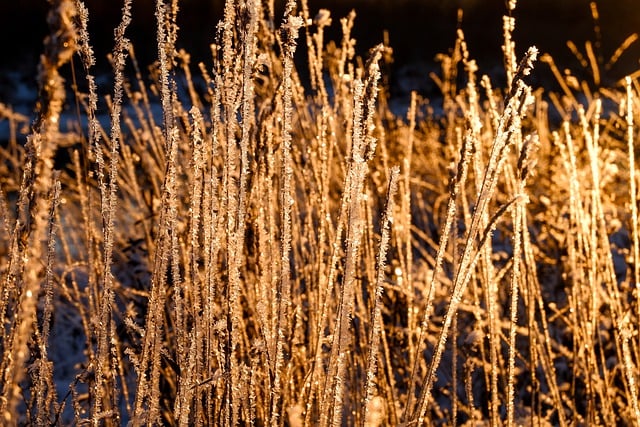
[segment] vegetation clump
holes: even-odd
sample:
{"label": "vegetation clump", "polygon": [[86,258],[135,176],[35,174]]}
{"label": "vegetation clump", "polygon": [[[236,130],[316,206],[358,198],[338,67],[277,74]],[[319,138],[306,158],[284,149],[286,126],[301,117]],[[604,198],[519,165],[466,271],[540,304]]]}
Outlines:
{"label": "vegetation clump", "polygon": [[[494,88],[490,76],[480,75],[460,29],[450,53],[440,56],[442,73],[432,76],[443,94],[441,111],[414,92],[405,115],[392,112],[380,68],[393,52],[384,43],[372,48],[367,58],[357,58],[351,33],[356,13],[339,19],[343,39],[326,43],[324,33],[334,20],[327,9],[311,14],[306,1],[287,0],[282,17],[277,17],[272,1],[227,0],[209,65],[191,66],[189,54],[176,48],[178,0],[156,0],[158,59],[144,77],[127,36],[132,0],[124,0],[111,55],[114,82],[107,96],[96,85],[89,11],[82,0],[51,0],[50,34],[40,63],[37,114],[25,142],[14,131],[0,152],[0,354],[0,416],[2,425],[364,425],[639,425],[640,277],[635,146],[640,105],[638,74],[605,88],[596,56],[588,43],[585,65],[591,67],[593,82],[560,73],[548,54],[541,57],[559,79],[560,94],[533,87],[528,82],[539,52],[532,46],[519,59],[513,38],[515,1],[508,2],[504,25],[504,88]],[[0,117],[14,128],[26,119],[1,104]],[[63,123],[65,105],[77,115],[72,124]],[[67,66],[74,70],[71,84],[62,77]],[[307,55],[302,73],[296,51]]]}

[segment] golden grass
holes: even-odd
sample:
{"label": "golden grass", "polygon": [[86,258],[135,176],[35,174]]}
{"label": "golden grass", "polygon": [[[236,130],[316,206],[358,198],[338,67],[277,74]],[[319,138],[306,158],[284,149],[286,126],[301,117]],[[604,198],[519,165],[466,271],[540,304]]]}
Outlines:
{"label": "golden grass", "polygon": [[[533,47],[519,60],[513,40],[515,2],[509,2],[504,22],[504,59],[507,87],[494,88],[489,77],[480,74],[460,30],[451,53],[441,56],[443,74],[434,76],[443,93],[443,113],[434,114],[428,101],[414,93],[405,118],[391,113],[380,69],[392,52],[387,45],[375,46],[366,59],[356,58],[351,34],[356,14],[340,19],[344,39],[326,43],[323,30],[333,22],[329,11],[321,10],[313,19],[305,1],[287,1],[283,18],[275,23],[273,2],[227,0],[210,65],[199,64],[200,77],[194,79],[188,54],[176,50],[178,1],[156,1],[158,59],[148,79],[142,75],[126,35],[132,1],[124,1],[121,22],[114,35],[112,95],[100,98],[94,76],[88,11],[81,0],[52,0],[49,36],[42,59],[37,117],[23,146],[14,134],[2,151],[0,194],[0,319],[0,411],[3,425],[363,425],[638,425],[640,277],[635,148],[640,99],[637,75],[618,85],[603,86],[605,69],[588,43],[583,64],[592,71],[589,82],[559,72],[549,55],[543,57],[560,82],[561,94],[528,85],[538,52]],[[61,372],[62,337],[71,333],[82,342],[82,360],[70,372]],[[60,130],[64,103],[74,104],[89,125]],[[305,88],[293,58],[298,45],[305,43],[310,84]],[[86,82],[69,85],[58,71],[70,65]],[[2,104],[0,117],[15,124],[24,120]],[[71,161],[56,171],[53,160],[66,155]],[[109,109],[109,127],[98,120],[102,108]],[[559,127],[548,115],[553,108],[561,115]],[[74,99],[65,99],[68,86],[74,86]]]}

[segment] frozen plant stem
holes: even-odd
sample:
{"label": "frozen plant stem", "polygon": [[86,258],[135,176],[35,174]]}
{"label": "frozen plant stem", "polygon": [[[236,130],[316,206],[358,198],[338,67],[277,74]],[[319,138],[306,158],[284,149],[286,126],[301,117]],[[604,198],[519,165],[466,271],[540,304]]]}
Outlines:
{"label": "frozen plant stem", "polygon": [[[636,291],[637,307],[637,315],[640,316],[640,243],[638,225],[637,191],[636,184],[635,161],[635,147],[634,128],[633,105],[634,100],[633,95],[631,78],[626,77],[626,107],[627,141],[629,165],[630,200],[631,218],[631,225],[633,245],[633,277]],[[639,338],[639,349],[640,347],[640,336]]]}
{"label": "frozen plant stem", "polygon": [[297,43],[298,31],[303,25],[302,18],[293,16],[295,1],[289,0],[286,7],[283,27],[285,38],[284,42],[282,86],[283,106],[282,129],[282,163],[281,170],[282,182],[280,190],[281,223],[282,229],[281,245],[280,278],[278,294],[278,314],[276,338],[276,357],[274,377],[274,387],[272,395],[271,418],[272,427],[278,426],[282,415],[282,387],[285,361],[284,352],[290,342],[291,316],[291,277],[290,273],[291,241],[292,237],[291,224],[292,207],[294,203],[292,185],[291,133],[293,116],[292,111],[292,89],[293,57]]}
{"label": "frozen plant stem", "polygon": [[384,270],[390,237],[390,229],[392,222],[392,218],[394,205],[393,200],[397,191],[398,186],[399,168],[395,167],[391,170],[386,200],[386,206],[382,220],[382,232],[377,259],[377,274],[374,292],[373,312],[371,323],[371,332],[369,342],[370,347],[368,352],[367,369],[365,391],[365,396],[363,404],[364,412],[362,419],[363,423],[365,427],[369,415],[371,411],[370,407],[375,390],[375,379],[377,371],[380,340],[380,330],[382,329],[381,300],[383,290],[382,286],[385,274]]}

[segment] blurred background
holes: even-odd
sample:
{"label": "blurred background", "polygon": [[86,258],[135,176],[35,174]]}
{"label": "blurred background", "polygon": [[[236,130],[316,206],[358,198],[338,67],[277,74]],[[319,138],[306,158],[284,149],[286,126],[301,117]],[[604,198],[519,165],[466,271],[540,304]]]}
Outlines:
{"label": "blurred background", "polygon": [[[340,39],[339,19],[355,8],[357,16],[353,34],[358,43],[358,53],[363,54],[383,39],[383,32],[387,29],[395,61],[390,73],[396,87],[427,79],[423,71],[437,68],[436,54],[447,51],[454,45],[458,8],[463,11],[462,22],[472,57],[477,59],[482,73],[495,74],[501,71],[502,15],[506,12],[505,0],[308,0],[312,16],[321,8],[332,10],[333,23],[329,37]],[[601,0],[596,2],[600,17],[601,38],[595,33],[589,0],[520,0],[515,13],[516,23],[515,39],[520,53],[534,43],[540,50],[552,54],[561,69],[580,70],[580,65],[565,44],[570,39],[584,52],[584,42],[590,39],[605,62],[628,36],[640,30],[640,3],[636,0]],[[47,33],[46,14],[49,3],[45,0],[0,0],[0,39],[4,48],[0,65],[0,84],[16,74],[34,77],[43,39]],[[208,61],[209,45],[214,39],[216,23],[222,18],[223,0],[181,0],[179,46],[190,52],[194,61]],[[119,21],[122,2],[115,0],[84,0],[90,12],[90,30],[99,66],[106,68],[106,56],[112,47],[113,29]],[[129,32],[142,63],[149,64],[156,58],[154,0],[133,0],[133,19]],[[640,42],[635,42],[604,78],[614,81],[639,68]]]}

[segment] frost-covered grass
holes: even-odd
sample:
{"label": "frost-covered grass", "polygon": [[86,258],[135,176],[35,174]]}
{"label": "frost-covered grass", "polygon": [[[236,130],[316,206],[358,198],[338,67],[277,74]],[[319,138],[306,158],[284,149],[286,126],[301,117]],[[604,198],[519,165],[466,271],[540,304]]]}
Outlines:
{"label": "frost-covered grass", "polygon": [[[52,35],[45,40],[35,117],[25,142],[16,130],[0,152],[0,319],[0,412],[3,425],[446,425],[615,425],[639,423],[638,384],[640,281],[635,144],[640,103],[637,74],[615,84],[602,85],[607,63],[590,44],[582,52],[585,74],[556,73],[558,92],[532,86],[537,68],[556,69],[552,58],[531,48],[519,59],[513,41],[515,1],[504,11],[502,88],[479,70],[462,31],[432,77],[441,93],[437,106],[414,93],[405,112],[390,108],[389,89],[380,70],[392,59],[390,46],[376,45],[365,58],[356,57],[351,33],[355,14],[336,20],[327,10],[309,11],[305,2],[288,1],[283,16],[276,16],[269,2],[227,0],[210,64],[190,64],[188,53],[176,50],[178,3],[159,0],[156,6],[158,59],[148,76],[141,70],[127,38],[131,1],[125,0],[112,51],[113,78],[107,90],[95,84],[89,13],[81,0],[55,0],[49,18]],[[24,126],[27,118],[2,104],[0,116],[9,130]],[[308,58],[302,79],[293,57],[297,51]],[[342,40],[325,40],[330,25],[342,28]]]}

